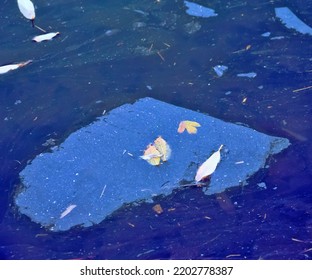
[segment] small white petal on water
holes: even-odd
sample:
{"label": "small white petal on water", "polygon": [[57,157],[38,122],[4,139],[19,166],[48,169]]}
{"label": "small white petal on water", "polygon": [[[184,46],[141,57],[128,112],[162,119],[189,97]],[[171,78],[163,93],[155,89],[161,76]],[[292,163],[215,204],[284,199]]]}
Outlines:
{"label": "small white petal on water", "polygon": [[220,149],[221,150],[223,146],[224,145],[221,145],[218,150],[211,155],[198,169],[195,178],[196,182],[198,182],[211,175],[216,169],[221,159]]}
{"label": "small white petal on water", "polygon": [[33,3],[29,0],[17,0],[18,6],[20,11],[24,16],[26,18],[30,20],[34,20],[35,18],[35,9]]}
{"label": "small white petal on water", "polygon": [[53,32],[49,33],[41,35],[35,36],[32,40],[36,42],[38,42],[47,41],[52,39],[61,33],[59,32]]}
{"label": "small white petal on water", "polygon": [[73,205],[69,205],[64,212],[61,213],[60,218],[61,219],[68,215],[73,209],[77,207],[77,205],[71,204]]}
{"label": "small white petal on water", "polygon": [[31,62],[33,61],[29,60],[27,61],[15,64],[11,64],[0,66],[0,74],[4,74],[12,70],[15,70],[21,67],[25,66]]}

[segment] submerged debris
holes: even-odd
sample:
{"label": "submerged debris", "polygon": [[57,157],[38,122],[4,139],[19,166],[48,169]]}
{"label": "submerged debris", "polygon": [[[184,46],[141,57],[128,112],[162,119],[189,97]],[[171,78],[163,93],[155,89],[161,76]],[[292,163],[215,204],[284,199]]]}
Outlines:
{"label": "submerged debris", "polygon": [[192,34],[195,33],[200,30],[202,26],[201,25],[199,22],[195,21],[192,21],[184,25],[184,29],[188,34]]}

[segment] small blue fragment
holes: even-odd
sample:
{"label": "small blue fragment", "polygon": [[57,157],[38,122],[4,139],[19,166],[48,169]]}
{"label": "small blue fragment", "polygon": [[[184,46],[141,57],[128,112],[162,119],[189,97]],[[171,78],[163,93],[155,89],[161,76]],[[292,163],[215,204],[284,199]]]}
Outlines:
{"label": "small blue fragment", "polygon": [[268,37],[272,34],[270,32],[266,32],[260,35],[264,37]]}
{"label": "small blue fragment", "polygon": [[224,72],[228,70],[228,67],[224,65],[215,65],[217,66],[213,67],[214,70],[218,76],[219,77],[223,76]]}
{"label": "small blue fragment", "polygon": [[257,75],[258,74],[254,72],[251,72],[247,73],[243,73],[237,74],[237,77],[242,77],[251,78],[255,78]]}
{"label": "small blue fragment", "polygon": [[184,1],[184,3],[188,9],[186,11],[187,14],[194,16],[208,18],[208,17],[217,16],[217,14],[214,10],[200,5],[192,2],[186,1]]}

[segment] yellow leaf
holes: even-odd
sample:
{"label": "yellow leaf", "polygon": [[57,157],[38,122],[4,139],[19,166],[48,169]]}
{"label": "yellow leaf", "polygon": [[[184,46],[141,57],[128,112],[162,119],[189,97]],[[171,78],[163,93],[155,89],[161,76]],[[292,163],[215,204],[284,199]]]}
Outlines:
{"label": "yellow leaf", "polygon": [[178,133],[183,133],[185,130],[186,129],[189,134],[196,134],[197,132],[197,127],[199,127],[201,126],[198,122],[185,120],[186,121],[181,121],[178,128]]}
{"label": "yellow leaf", "polygon": [[154,144],[156,148],[159,152],[161,155],[161,159],[162,161],[166,161],[170,158],[171,154],[171,149],[166,141],[160,136],[154,141]]}
{"label": "yellow leaf", "polygon": [[150,144],[149,144],[144,152],[144,155],[140,157],[150,163],[148,164],[155,165],[159,165],[162,154],[158,151],[154,145]]}
{"label": "yellow leaf", "polygon": [[206,178],[212,174],[216,169],[221,159],[221,157],[220,152],[223,146],[224,145],[221,145],[218,150],[211,155],[198,169],[195,178],[196,182],[198,182]]}

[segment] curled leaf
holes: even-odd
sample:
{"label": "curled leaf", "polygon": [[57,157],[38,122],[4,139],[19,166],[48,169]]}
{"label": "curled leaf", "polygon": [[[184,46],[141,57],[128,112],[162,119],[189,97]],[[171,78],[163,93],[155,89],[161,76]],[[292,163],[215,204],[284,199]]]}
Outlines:
{"label": "curled leaf", "polygon": [[154,165],[158,165],[160,164],[160,160],[162,155],[156,148],[153,144],[149,144],[144,152],[144,155],[140,157],[150,163],[148,164]]}
{"label": "curled leaf", "polygon": [[211,155],[198,169],[195,178],[196,182],[198,182],[206,178],[212,174],[216,169],[221,159],[221,155],[220,152],[223,146],[224,145],[221,145],[218,150]]}
{"label": "curled leaf", "polygon": [[167,142],[160,136],[154,141],[154,144],[156,148],[160,153],[162,155],[161,158],[162,161],[166,161],[170,158],[171,154],[171,149]]}
{"label": "curled leaf", "polygon": [[38,42],[47,41],[52,39],[60,34],[60,32],[50,32],[52,33],[42,34],[44,35],[35,36],[32,40],[36,42]]}
{"label": "curled leaf", "polygon": [[197,132],[197,127],[199,127],[201,126],[198,122],[185,120],[186,121],[181,121],[178,128],[178,133],[183,133],[185,130],[186,129],[189,134],[196,134]]}

